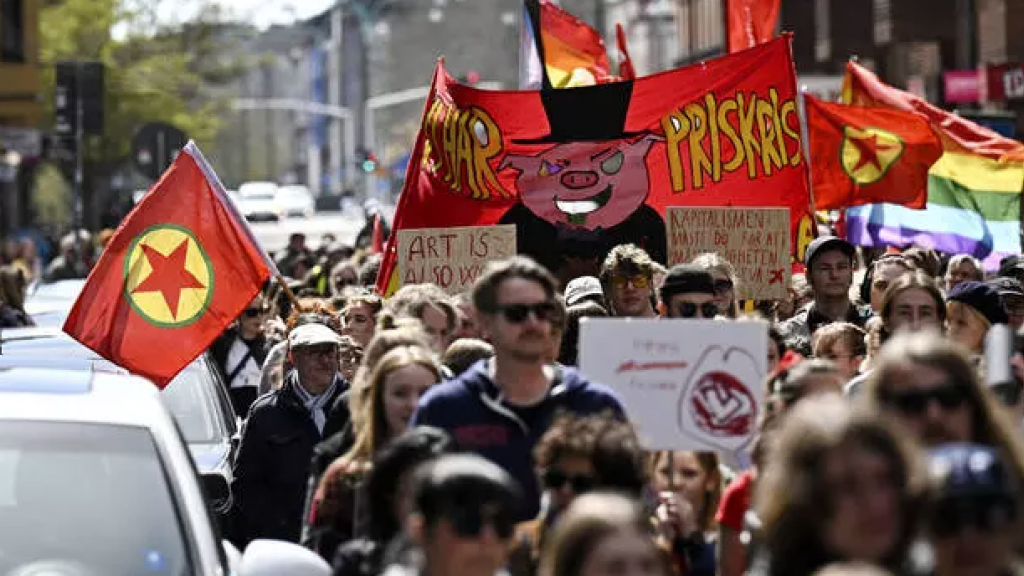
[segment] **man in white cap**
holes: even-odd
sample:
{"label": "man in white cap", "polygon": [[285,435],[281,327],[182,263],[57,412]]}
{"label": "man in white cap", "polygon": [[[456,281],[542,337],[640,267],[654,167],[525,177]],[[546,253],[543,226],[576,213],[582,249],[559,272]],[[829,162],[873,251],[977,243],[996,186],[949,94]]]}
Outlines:
{"label": "man in white cap", "polygon": [[339,355],[340,335],[326,325],[311,323],[295,327],[288,335],[288,352],[295,368],[287,375],[283,386],[257,399],[253,404],[242,433],[242,439],[235,467],[234,493],[236,509],[236,538],[240,546],[259,537],[297,542],[300,534],[303,504],[310,463],[314,448],[322,439],[341,429],[348,418],[347,409],[336,400],[348,388],[339,372]]}

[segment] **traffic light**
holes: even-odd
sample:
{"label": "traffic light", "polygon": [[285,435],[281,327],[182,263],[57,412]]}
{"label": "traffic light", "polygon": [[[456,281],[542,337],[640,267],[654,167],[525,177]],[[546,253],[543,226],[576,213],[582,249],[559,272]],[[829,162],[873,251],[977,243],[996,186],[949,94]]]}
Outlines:
{"label": "traffic light", "polygon": [[361,156],[361,168],[366,173],[372,173],[376,171],[379,163],[376,155],[368,151],[362,151]]}

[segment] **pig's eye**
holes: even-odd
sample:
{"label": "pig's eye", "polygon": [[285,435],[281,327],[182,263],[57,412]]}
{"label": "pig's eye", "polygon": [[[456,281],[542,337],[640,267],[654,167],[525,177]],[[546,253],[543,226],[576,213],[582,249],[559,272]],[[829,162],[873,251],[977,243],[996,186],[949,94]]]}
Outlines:
{"label": "pig's eye", "polygon": [[550,163],[546,161],[542,161],[541,167],[539,171],[539,175],[543,177],[550,176],[557,174],[564,168],[560,165]]}
{"label": "pig's eye", "polygon": [[619,151],[607,159],[601,162],[601,168],[604,173],[611,175],[616,174],[621,168],[623,163],[624,157],[623,153]]}

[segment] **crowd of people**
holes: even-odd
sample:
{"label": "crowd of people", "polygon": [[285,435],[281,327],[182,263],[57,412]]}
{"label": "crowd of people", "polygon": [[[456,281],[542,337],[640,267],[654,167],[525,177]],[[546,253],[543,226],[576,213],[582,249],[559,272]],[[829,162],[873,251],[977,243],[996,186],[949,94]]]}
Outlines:
{"label": "crowd of people", "polygon": [[[269,286],[210,348],[239,414],[247,414],[235,471],[234,510],[226,531],[239,546],[263,537],[300,542],[325,557],[338,575],[407,574],[490,576],[505,571],[513,576],[911,574],[1000,576],[1019,573],[1024,468],[1021,352],[1005,359],[1013,378],[993,383],[985,335],[1003,324],[1017,331],[1024,322],[1024,262],[1011,257],[990,278],[970,256],[944,257],[922,248],[874,255],[858,250],[840,238],[823,235],[806,249],[803,273],[792,276],[789,300],[748,306],[736,298],[740,280],[729,263],[713,253],[667,269],[634,245],[621,245],[608,252],[597,276],[576,278],[563,285],[536,262],[522,256],[490,263],[469,292],[452,296],[431,284],[406,285],[384,300],[373,289],[380,256],[328,242],[315,252],[296,234],[278,262],[297,298]],[[764,408],[750,466],[740,466],[712,452],[646,450],[614,388],[590,380],[576,369],[580,319],[593,316],[763,322],[769,334]]]}

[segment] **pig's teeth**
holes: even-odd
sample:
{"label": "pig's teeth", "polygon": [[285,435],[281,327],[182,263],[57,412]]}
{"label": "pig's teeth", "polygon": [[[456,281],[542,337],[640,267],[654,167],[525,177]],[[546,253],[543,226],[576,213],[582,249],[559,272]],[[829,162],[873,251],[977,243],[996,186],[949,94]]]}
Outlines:
{"label": "pig's teeth", "polygon": [[570,214],[586,214],[596,210],[601,206],[594,200],[564,201],[556,200],[556,205],[563,213]]}

